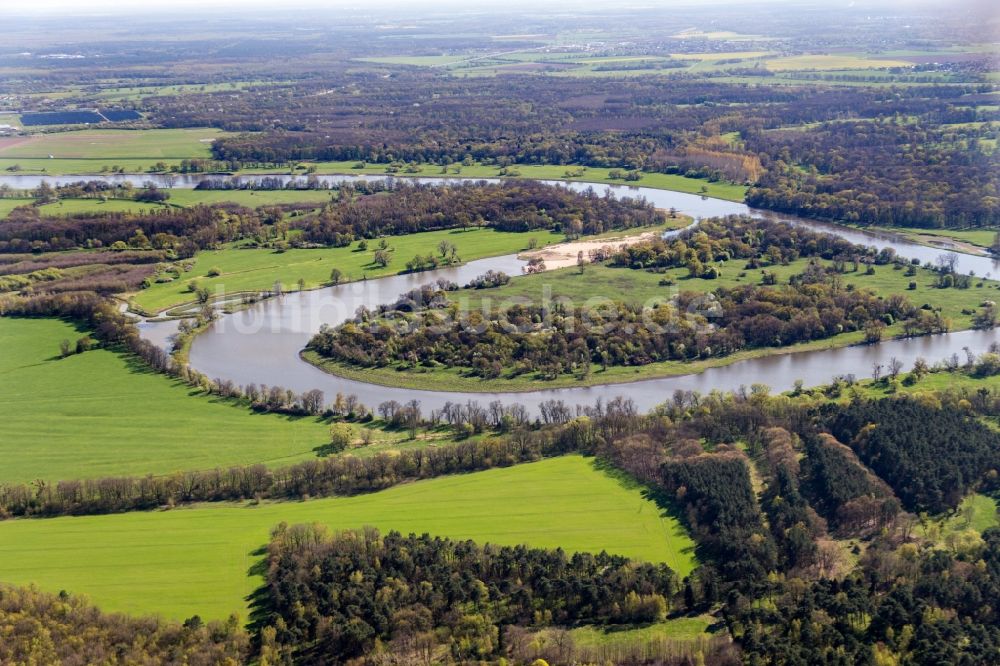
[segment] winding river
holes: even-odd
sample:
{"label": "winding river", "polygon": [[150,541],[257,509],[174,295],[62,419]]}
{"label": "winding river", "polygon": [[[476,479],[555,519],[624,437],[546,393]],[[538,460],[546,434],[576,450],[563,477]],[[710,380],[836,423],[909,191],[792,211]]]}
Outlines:
{"label": "winding river", "polygon": [[[873,364],[896,357],[909,367],[920,356],[933,363],[969,348],[980,352],[999,339],[997,331],[967,331],[829,350],[792,352],[743,361],[693,374],[619,384],[542,390],[519,393],[482,393],[422,391],[380,386],[333,376],[302,361],[298,354],[321,324],[337,325],[352,316],[360,305],[371,307],[395,300],[402,293],[440,277],[463,284],[490,269],[520,275],[522,262],[514,254],[469,262],[462,266],[415,274],[393,276],[305,292],[294,292],[221,317],[191,343],[190,365],[210,377],[230,379],[239,384],[279,385],[300,392],[317,388],[324,391],[329,401],[335,393],[355,394],[370,407],[387,400],[406,401],[417,398],[425,410],[440,408],[445,402],[463,402],[472,398],[484,403],[494,400],[523,404],[534,413],[544,400],[561,399],[570,404],[592,404],[597,400],[623,396],[633,399],[640,409],[649,409],[669,398],[675,390],[728,390],[761,382],[779,391],[790,389],[798,379],[808,386],[826,383],[840,375],[868,376]],[[697,218],[746,213],[836,234],[856,244],[893,248],[901,256],[933,263],[942,250],[920,245],[895,234],[870,232],[753,209],[744,204],[657,189],[580,183],[562,183],[574,189],[609,190],[619,196],[642,196],[660,208],[673,208]],[[0,176],[0,183],[19,188],[35,187],[43,179],[53,183],[95,179],[141,184],[151,180],[161,186],[192,187],[207,176],[186,177],[129,176],[89,177]],[[988,257],[959,254],[957,270],[983,276],[1000,275],[1000,263]],[[176,322],[141,322],[142,336],[164,346],[176,329]],[[329,181],[381,180],[382,176],[330,176]],[[445,179],[418,177],[418,181],[436,183]]]}

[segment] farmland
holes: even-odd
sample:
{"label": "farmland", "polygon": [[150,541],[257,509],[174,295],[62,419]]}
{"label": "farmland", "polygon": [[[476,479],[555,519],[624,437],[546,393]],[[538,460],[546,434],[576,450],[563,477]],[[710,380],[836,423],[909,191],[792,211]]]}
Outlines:
{"label": "farmland", "polygon": [[[277,190],[273,191],[251,190],[199,190],[178,188],[170,190],[170,197],[164,204],[156,204],[126,199],[63,199],[36,207],[39,213],[46,216],[59,215],[95,214],[115,212],[142,213],[172,207],[185,207],[223,203],[233,203],[253,208],[266,205],[314,203],[318,206],[331,200],[330,191],[316,190]],[[7,216],[14,207],[34,204],[35,199],[19,197],[15,198],[0,198],[0,219]]]}
{"label": "farmland", "polygon": [[606,550],[648,561],[665,562],[683,576],[694,567],[693,544],[678,522],[628,484],[595,469],[592,462],[576,455],[508,468],[423,481],[364,496],[248,506],[222,505],[110,516],[0,522],[0,567],[7,581],[25,584],[31,581],[49,590],[65,589],[86,594],[104,609],[137,613],[157,612],[179,620],[198,613],[205,618],[222,618],[236,611],[246,618],[245,598],[259,581],[247,573],[256,559],[254,551],[266,543],[269,530],[278,523],[322,522],[339,529],[365,526],[511,545],[526,543],[538,547],[560,547],[570,552]]}
{"label": "farmland", "polygon": [[912,67],[913,63],[902,59],[878,58],[873,58],[855,55],[832,55],[817,54],[813,55],[792,56],[770,59],[765,62],[766,67],[772,71],[829,70],[838,70],[901,67]]}
{"label": "farmland", "polygon": [[52,174],[74,174],[97,173],[116,167],[132,172],[146,172],[160,161],[171,167],[186,159],[203,159],[211,157],[210,142],[223,134],[216,129],[174,130],[147,129],[143,130],[94,129],[29,135],[25,137],[0,138],[0,169],[10,170],[15,168],[24,173],[41,172]]}
{"label": "farmland", "polygon": [[210,129],[184,130],[118,130],[100,129],[48,134],[37,134],[29,137],[0,139],[0,158],[46,158],[50,155],[59,159],[116,159],[133,158],[156,159],[167,158],[176,159],[206,157],[210,156],[209,142],[221,134],[216,130]]}
{"label": "farmland", "polygon": [[[199,391],[144,369],[128,356],[112,351],[97,349],[59,359],[60,340],[75,341],[86,333],[55,319],[16,319],[0,317],[0,407],[5,415],[0,425],[0,455],[4,460],[0,482],[100,477],[127,474],[163,474],[169,472],[257,462],[283,464],[316,456],[313,449],[328,442],[327,426],[317,419],[259,415],[216,398],[201,396]],[[44,436],[38,436],[40,423],[44,423]]]}

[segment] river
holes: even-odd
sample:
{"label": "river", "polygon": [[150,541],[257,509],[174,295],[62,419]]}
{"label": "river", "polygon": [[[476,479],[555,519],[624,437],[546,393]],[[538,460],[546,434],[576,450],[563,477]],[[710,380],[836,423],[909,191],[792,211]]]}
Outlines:
{"label": "river", "polygon": [[[239,384],[278,385],[300,392],[320,388],[329,400],[338,392],[355,395],[372,408],[382,401],[419,399],[424,410],[440,408],[446,401],[463,402],[471,398],[484,403],[494,400],[523,403],[533,413],[544,400],[561,399],[570,404],[592,404],[597,400],[623,396],[633,399],[640,409],[648,409],[668,399],[675,390],[726,391],[759,382],[779,391],[790,389],[798,379],[808,386],[826,383],[841,375],[869,376],[873,363],[885,363],[894,356],[908,367],[920,356],[933,363],[957,353],[964,356],[963,348],[982,351],[999,338],[995,331],[968,331],[819,351],[791,352],[737,362],[695,374],[617,384],[511,393],[481,393],[422,391],[380,386],[341,378],[324,372],[302,361],[297,355],[322,324],[336,325],[347,319],[362,305],[370,307],[393,301],[400,294],[440,277],[462,284],[490,269],[519,275],[522,262],[512,255],[469,262],[462,266],[421,273],[387,277],[305,292],[294,292],[222,317],[191,343],[190,365],[211,378],[226,378]],[[932,263],[942,251],[917,244],[895,234],[875,233],[750,208],[745,204],[656,189],[581,183],[563,183],[574,189],[609,190],[618,196],[642,196],[660,208],[674,208],[697,219],[732,214],[756,215],[834,233],[852,242],[878,248],[891,247],[901,256]],[[143,183],[151,180],[161,186],[194,187],[205,175],[181,177],[127,176],[43,178],[53,183],[89,179]],[[1000,264],[991,258],[959,254],[958,270],[982,276],[1000,275]],[[176,322],[145,322],[139,325],[144,337],[164,346],[176,328]],[[20,188],[37,186],[42,176],[0,176],[0,183]],[[330,176],[329,181],[381,180],[382,176]],[[438,183],[444,179],[416,178],[421,182]]]}

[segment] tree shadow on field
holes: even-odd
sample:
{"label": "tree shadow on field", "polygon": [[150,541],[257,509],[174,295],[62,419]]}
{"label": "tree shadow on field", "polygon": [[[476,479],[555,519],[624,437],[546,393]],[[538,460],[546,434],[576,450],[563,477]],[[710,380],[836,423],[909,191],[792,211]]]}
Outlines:
{"label": "tree shadow on field", "polygon": [[248,603],[249,613],[247,625],[254,633],[267,625],[269,611],[268,606],[268,593],[266,583],[266,576],[268,569],[267,556],[267,545],[262,545],[250,552],[250,556],[255,558],[247,573],[248,577],[260,577],[264,581],[243,599]]}
{"label": "tree shadow on field", "polygon": [[[595,470],[599,471],[614,479],[624,488],[630,491],[637,492],[646,500],[655,504],[660,511],[659,518],[664,519],[671,519],[676,521],[685,528],[688,537],[693,540],[692,530],[686,516],[677,504],[674,498],[663,489],[652,487],[642,482],[626,471],[601,458],[594,458],[592,464]],[[677,552],[687,555],[697,554],[697,545],[681,548]]]}

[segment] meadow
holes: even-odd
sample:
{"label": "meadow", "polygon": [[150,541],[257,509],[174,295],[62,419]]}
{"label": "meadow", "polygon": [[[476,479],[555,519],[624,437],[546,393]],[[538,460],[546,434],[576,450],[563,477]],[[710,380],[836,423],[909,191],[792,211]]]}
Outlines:
{"label": "meadow", "polygon": [[[59,344],[64,338],[72,343],[87,333],[68,323],[51,319],[22,319],[2,317],[0,323],[0,410],[5,415],[0,423],[0,483],[101,477],[109,475],[144,475],[257,463],[280,466],[317,456],[315,449],[329,443],[329,427],[322,419],[259,414],[143,368],[126,355],[109,350],[97,349],[59,359]],[[405,432],[384,431],[373,424],[373,445],[361,455],[388,448],[423,445],[441,435],[429,433],[410,443]]]}
{"label": "meadow", "polygon": [[[927,229],[919,228],[887,227],[888,230],[899,233],[924,244],[932,245],[937,238],[954,240],[960,243],[964,243],[981,248],[987,248],[992,245],[999,230],[988,228],[966,229]],[[957,251],[962,251],[962,247],[955,247]]]}
{"label": "meadow", "polygon": [[[641,173],[641,179],[634,181],[612,179],[609,174],[614,169],[568,165],[516,165],[508,168],[507,173],[514,172],[513,176],[504,176],[498,166],[481,164],[470,165],[454,164],[444,166],[435,164],[415,164],[411,166],[418,171],[410,172],[402,171],[391,173],[397,177],[440,177],[474,179],[513,177],[542,180],[603,183],[636,187],[640,186],[696,194],[733,201],[743,201],[747,189],[744,185],[722,182],[715,182],[673,174],[651,173]],[[363,164],[351,161],[333,161],[329,162],[303,163],[316,167],[318,175],[349,175],[354,174],[387,175],[389,165],[374,163]],[[274,173],[275,169],[246,169],[243,173],[252,174]]]}
{"label": "meadow", "polygon": [[[314,203],[320,206],[336,196],[329,191],[317,190],[200,190],[179,188],[169,190],[170,197],[165,204],[155,204],[124,199],[112,199],[104,200],[92,198],[76,199],[63,199],[38,207],[39,214],[47,215],[97,214],[111,212],[123,212],[138,213],[173,207],[187,207],[225,203],[234,203],[253,208],[268,205]],[[15,207],[34,204],[34,199],[25,197],[0,198],[0,219],[6,217]]]}
{"label": "meadow", "polygon": [[[396,274],[405,269],[405,263],[416,255],[437,254],[437,246],[443,239],[455,245],[462,261],[517,252],[527,248],[530,239],[534,238],[540,247],[563,240],[563,235],[545,231],[530,233],[502,232],[487,228],[465,230],[453,230],[429,232],[387,238],[394,259],[383,268],[372,263],[377,241],[368,241],[369,250],[358,251],[356,242],[347,248],[293,249],[281,252],[270,249],[243,249],[229,248],[198,253],[194,259],[193,268],[175,281],[156,284],[134,295],[132,304],[149,313],[194,300],[187,284],[193,280],[216,294],[269,289],[279,280],[286,290],[296,290],[298,279],[304,280],[307,290],[329,284],[331,269],[341,269],[345,281]],[[218,268],[220,275],[208,278],[208,270]]]}
{"label": "meadow", "polygon": [[912,67],[915,63],[901,59],[877,58],[848,54],[838,55],[812,54],[782,57],[766,60],[765,65],[771,71],[828,70],[851,70],[871,68]]}
{"label": "meadow", "polygon": [[134,158],[161,159],[206,158],[210,156],[210,141],[222,135],[221,131],[209,128],[196,129],[157,129],[135,130],[97,129],[44,134],[0,139],[0,158],[46,158],[50,155],[58,159],[115,159]]}
{"label": "meadow", "polygon": [[568,552],[603,550],[647,561],[664,562],[683,577],[696,566],[692,542],[681,525],[627,482],[598,470],[592,461],[573,455],[513,467],[404,484],[372,495],[256,505],[213,505],[144,513],[0,522],[0,568],[6,581],[86,594],[104,610],[134,613],[159,613],[179,620],[198,613],[203,618],[223,618],[236,611],[246,618],[246,597],[261,580],[247,573],[258,559],[254,552],[266,543],[270,529],[278,523],[322,522],[338,530],[372,525],[382,530],[422,533],[508,545],[525,543],[538,547],[561,548]]}
{"label": "meadow", "polygon": [[[688,277],[686,269],[679,268],[660,273],[598,265],[587,266],[582,274],[574,267],[514,278],[507,286],[485,290],[464,289],[449,295],[449,299],[460,304],[460,309],[470,311],[488,310],[516,300],[539,304],[567,298],[572,306],[584,306],[593,298],[651,305],[671,297],[680,291],[709,292],[719,288],[761,283],[760,270],[742,270],[744,262],[735,261],[719,264],[721,276],[714,280]],[[664,361],[637,367],[617,366],[594,370],[583,379],[573,375],[562,375],[555,379],[542,380],[530,375],[491,379],[469,376],[463,368],[423,367],[404,369],[399,363],[380,368],[363,368],[325,359],[310,351],[304,352],[303,359],[333,374],[377,384],[432,390],[462,390],[470,392],[518,391],[627,382],[645,379],[694,373],[752,358],[784,353],[835,348],[863,342],[863,332],[855,331],[828,338],[788,346],[748,349],[726,356],[694,361]],[[941,289],[934,286],[935,273],[921,267],[913,278],[887,266],[878,266],[874,275],[849,272],[841,276],[844,284],[867,289],[883,295],[902,293],[916,306],[928,304],[953,322],[951,330],[963,330],[972,327],[973,315],[965,314],[962,310],[976,312],[984,299],[994,299],[1000,283],[988,280],[968,289]],[[787,284],[789,277],[802,272],[810,260],[801,259],[786,266],[775,266],[765,269],[776,274],[779,284]],[[902,325],[898,322],[885,330],[885,337],[902,334]],[[907,287],[912,280],[918,286],[913,291]],[[672,285],[660,285],[661,280],[670,280]]]}
{"label": "meadow", "polygon": [[140,130],[94,129],[34,134],[29,136],[0,138],[0,170],[16,169],[22,173],[71,174],[96,174],[117,167],[131,173],[147,172],[157,163],[162,161],[168,166],[179,164],[182,159],[207,159],[211,157],[210,142],[225,133],[211,128],[192,129],[146,129]]}

